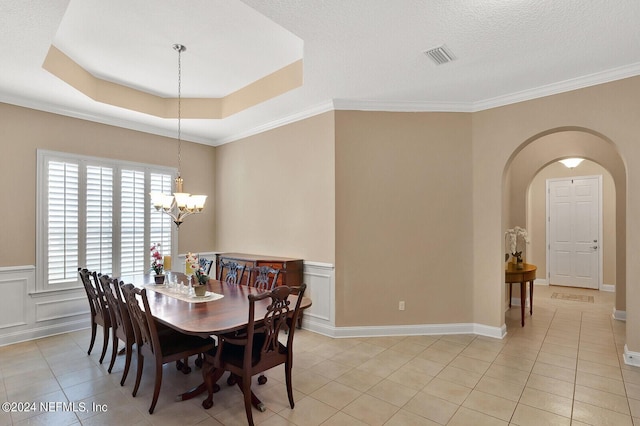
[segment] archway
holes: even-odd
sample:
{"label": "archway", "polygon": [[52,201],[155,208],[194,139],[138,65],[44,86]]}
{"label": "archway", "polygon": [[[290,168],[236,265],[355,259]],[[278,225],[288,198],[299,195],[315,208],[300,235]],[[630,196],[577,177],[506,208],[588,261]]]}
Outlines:
{"label": "archway", "polygon": [[615,254],[616,298],[614,314],[618,319],[624,319],[626,308],[626,172],[624,164],[613,143],[606,137],[588,129],[580,128],[557,128],[537,134],[521,144],[518,150],[514,152],[507,163],[503,176],[503,229],[519,225],[524,226],[527,222],[527,190],[535,175],[547,165],[562,158],[571,157],[582,157],[599,164],[610,173],[615,185],[615,223],[616,233]]}

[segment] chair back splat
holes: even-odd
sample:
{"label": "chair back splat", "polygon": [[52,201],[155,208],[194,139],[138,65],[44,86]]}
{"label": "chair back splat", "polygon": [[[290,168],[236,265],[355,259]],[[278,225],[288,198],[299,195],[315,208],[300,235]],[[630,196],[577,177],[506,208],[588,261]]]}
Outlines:
{"label": "chair back splat", "polygon": [[255,287],[262,290],[272,290],[276,285],[280,271],[279,269],[274,269],[268,266],[257,266],[259,267],[250,268],[247,283],[251,286]]}
{"label": "chair back splat", "polygon": [[199,263],[201,267],[206,275],[210,275],[210,273],[212,266],[213,262],[212,260],[201,257],[199,259]]}
{"label": "chair back splat", "polygon": [[246,266],[247,265],[241,265],[235,262],[225,262],[221,261],[218,279],[225,282],[229,284],[241,284]]}
{"label": "chair back splat", "polygon": [[[294,326],[299,316],[301,303],[306,284],[297,287],[279,286],[270,291],[248,295],[249,307],[247,328],[237,332],[218,336],[218,347],[213,355],[205,354],[203,374],[210,372],[213,379],[205,377],[208,394],[207,399],[202,403],[205,408],[210,408],[213,404],[214,383],[224,371],[230,371],[229,384],[237,383],[243,393],[248,424],[253,425],[251,402],[257,400],[251,389],[251,377],[281,364],[285,365],[285,375],[288,398],[292,410],[294,405],[291,374],[292,370]],[[256,306],[266,309],[265,317],[255,318]],[[286,345],[279,340],[280,333],[288,330]],[[294,306],[289,295],[298,295]],[[259,404],[258,408],[264,411],[264,406]]]}

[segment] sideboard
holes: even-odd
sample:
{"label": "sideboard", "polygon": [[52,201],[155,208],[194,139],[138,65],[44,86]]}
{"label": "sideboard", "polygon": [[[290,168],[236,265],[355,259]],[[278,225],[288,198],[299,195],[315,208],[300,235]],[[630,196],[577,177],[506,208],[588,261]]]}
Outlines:
{"label": "sideboard", "polygon": [[[247,269],[254,267],[265,266],[280,270],[276,285],[299,286],[303,281],[303,260],[299,259],[250,254],[240,253],[220,253],[216,255],[216,270],[215,274],[218,279],[221,261],[227,262],[232,261],[241,264],[246,265]],[[246,285],[249,274],[245,272],[242,283]]]}

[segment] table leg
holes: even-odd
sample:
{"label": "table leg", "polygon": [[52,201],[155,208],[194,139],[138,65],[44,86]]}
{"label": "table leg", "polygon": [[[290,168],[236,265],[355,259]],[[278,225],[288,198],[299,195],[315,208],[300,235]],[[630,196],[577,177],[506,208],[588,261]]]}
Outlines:
{"label": "table leg", "polygon": [[[208,364],[207,366],[203,366],[202,373],[203,371],[203,383],[202,383],[186,392],[181,394],[176,397],[176,401],[183,401],[191,399],[207,391],[207,382],[209,379],[214,394],[220,390],[220,386],[215,382],[221,377],[224,372],[220,370],[212,368],[207,368]],[[209,406],[208,409],[214,403]]]}
{"label": "table leg", "polygon": [[521,285],[520,291],[521,295],[521,324],[524,328],[525,322],[525,314],[526,294],[526,283],[527,282],[523,281],[520,283]]}
{"label": "table leg", "polygon": [[534,281],[530,281],[529,283],[530,289],[530,315],[532,315],[533,299],[533,295]]}
{"label": "table leg", "polygon": [[191,399],[205,392],[206,392],[207,389],[204,383],[201,383],[201,384],[183,393],[176,396],[176,401],[183,401]]}

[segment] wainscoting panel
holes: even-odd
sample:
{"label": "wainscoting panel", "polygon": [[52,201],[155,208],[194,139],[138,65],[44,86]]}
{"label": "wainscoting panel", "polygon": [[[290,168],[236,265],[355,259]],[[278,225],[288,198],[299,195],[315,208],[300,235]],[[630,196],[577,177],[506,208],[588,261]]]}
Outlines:
{"label": "wainscoting panel", "polygon": [[90,312],[87,296],[80,295],[80,296],[60,298],[54,300],[42,301],[36,302],[36,322],[40,322],[53,320],[57,320],[84,315],[88,315]]}
{"label": "wainscoting panel", "polygon": [[328,327],[333,328],[335,325],[335,307],[334,266],[330,264],[304,261],[303,282],[307,284],[307,289],[305,295],[312,299],[312,306],[304,311],[303,318],[303,323],[305,327],[314,331]]}
{"label": "wainscoting panel", "polygon": [[2,309],[0,309],[0,333],[5,329],[13,327],[26,325],[28,320],[27,315],[27,297],[29,282],[33,277],[18,271],[8,271],[0,276],[0,294],[2,294]]}
{"label": "wainscoting panel", "polygon": [[33,265],[0,268],[0,294],[2,294],[2,309],[0,309],[0,346],[85,328],[89,326],[88,302],[83,288],[62,290],[58,291],[36,292],[36,270]]}

